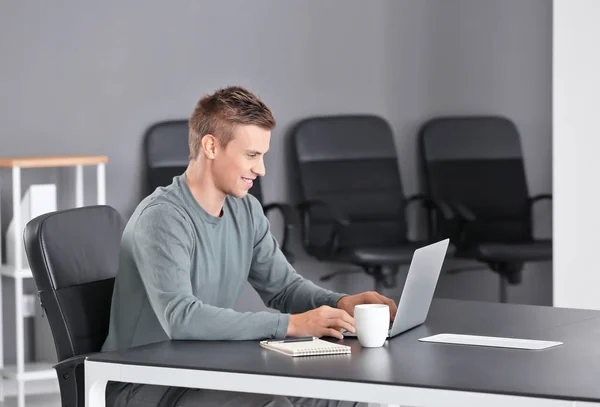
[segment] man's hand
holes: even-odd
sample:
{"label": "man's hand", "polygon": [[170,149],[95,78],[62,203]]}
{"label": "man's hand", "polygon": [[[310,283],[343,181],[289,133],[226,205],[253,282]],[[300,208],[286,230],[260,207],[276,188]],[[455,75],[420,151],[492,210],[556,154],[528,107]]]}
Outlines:
{"label": "man's hand", "polygon": [[326,306],[321,307],[299,314],[290,315],[290,318],[287,332],[287,336],[293,337],[316,336],[314,337],[330,336],[340,339],[344,339],[341,330],[343,328],[353,333],[355,332],[354,324],[354,320],[346,311]]}
{"label": "man's hand", "polygon": [[345,311],[350,315],[354,317],[354,306],[360,304],[385,304],[389,305],[390,313],[390,319],[393,320],[397,311],[397,306],[393,300],[373,291],[369,291],[354,295],[342,297],[337,303],[336,307]]}

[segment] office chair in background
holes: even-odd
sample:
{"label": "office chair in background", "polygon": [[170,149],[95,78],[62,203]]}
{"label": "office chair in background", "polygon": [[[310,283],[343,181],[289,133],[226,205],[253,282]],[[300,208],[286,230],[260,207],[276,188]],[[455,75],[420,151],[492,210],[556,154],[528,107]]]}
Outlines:
{"label": "office chair in background", "polygon": [[[439,211],[443,217],[451,217],[451,211],[442,205],[434,203],[421,194],[406,198],[403,193],[392,130],[383,118],[371,115],[341,115],[309,118],[302,120],[292,130],[293,144],[297,168],[296,172],[301,193],[301,202],[298,206],[301,213],[301,232],[303,246],[307,253],[319,260],[355,264],[375,279],[375,290],[395,287],[398,266],[410,264],[414,250],[427,243],[409,241],[405,211],[412,202],[420,202],[431,216],[432,211]],[[345,271],[324,275],[321,280],[327,280]],[[428,239],[434,240],[433,231],[430,227]]]}
{"label": "office chair in background", "polygon": [[475,116],[471,117],[450,117],[434,118],[423,125],[420,132],[420,148],[426,176],[428,193],[434,199],[440,200],[450,205],[458,222],[446,221],[439,224],[443,234],[450,235],[457,248],[456,256],[482,262],[500,275],[500,302],[507,302],[507,284],[519,284],[522,279],[522,269],[525,262],[552,260],[552,240],[535,240],[532,231],[532,212],[534,204],[543,199],[551,199],[552,195],[546,194],[530,197],[528,190],[518,129],[510,120],[502,117]]}
{"label": "office chair in background", "polygon": [[44,214],[30,221],[26,226],[24,233],[25,249],[42,307],[48,319],[59,361],[55,368],[59,381],[62,406],[81,407],[85,406],[84,381],[84,362],[86,355],[100,351],[108,332],[112,296],[115,278],[118,268],[120,242],[125,223],[119,213],[109,206],[89,206]]}
{"label": "office chair in background", "polygon": [[152,193],[156,188],[169,185],[172,183],[174,177],[184,173],[189,163],[189,155],[188,120],[173,120],[155,123],[147,130],[144,136],[144,152],[146,175],[146,186],[144,190],[144,195],[146,196]]}
{"label": "office chair in background", "polygon": [[[144,138],[144,149],[146,164],[147,185],[145,195],[152,193],[157,187],[166,186],[172,183],[174,177],[184,173],[189,163],[189,152],[188,135],[189,129],[187,120],[171,120],[153,124],[147,131]],[[295,258],[289,247],[289,238],[296,223],[294,210],[290,205],[280,202],[274,202],[264,205],[260,176],[255,181],[249,193],[256,197],[261,204],[266,215],[273,210],[279,211],[282,217],[284,230],[280,246],[282,251],[291,264]]]}

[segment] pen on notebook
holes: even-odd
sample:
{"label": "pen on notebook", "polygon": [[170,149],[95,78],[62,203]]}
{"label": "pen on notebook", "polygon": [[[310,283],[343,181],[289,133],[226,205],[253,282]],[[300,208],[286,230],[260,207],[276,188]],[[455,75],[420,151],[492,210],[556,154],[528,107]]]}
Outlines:
{"label": "pen on notebook", "polygon": [[312,341],[316,339],[318,339],[314,337],[302,337],[298,338],[293,338],[278,340],[270,340],[267,342],[272,343],[284,343],[297,342]]}

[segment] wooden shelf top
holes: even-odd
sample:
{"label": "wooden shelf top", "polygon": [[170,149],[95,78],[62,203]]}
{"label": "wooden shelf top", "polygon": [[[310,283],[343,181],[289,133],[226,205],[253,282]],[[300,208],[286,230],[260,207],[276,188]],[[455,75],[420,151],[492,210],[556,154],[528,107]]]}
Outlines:
{"label": "wooden shelf top", "polygon": [[83,165],[96,165],[108,162],[108,156],[43,156],[41,157],[0,157],[0,167],[19,167],[24,168],[47,167],[59,167]]}

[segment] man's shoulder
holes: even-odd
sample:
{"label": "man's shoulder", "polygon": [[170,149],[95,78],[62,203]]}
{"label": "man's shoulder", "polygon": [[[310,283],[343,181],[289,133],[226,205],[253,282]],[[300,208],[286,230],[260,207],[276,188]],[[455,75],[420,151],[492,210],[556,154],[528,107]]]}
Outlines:
{"label": "man's shoulder", "polygon": [[121,248],[123,253],[129,253],[136,247],[140,247],[153,244],[159,242],[173,241],[174,237],[179,242],[186,242],[192,245],[192,228],[189,218],[177,206],[170,202],[158,199],[152,199],[149,197],[140,203],[128,221],[124,231],[121,243]]}
{"label": "man's shoulder", "polygon": [[183,201],[178,195],[166,190],[161,191],[157,190],[139,203],[135,211],[140,216],[154,216],[171,215],[179,213],[184,213],[185,205]]}
{"label": "man's shoulder", "polygon": [[156,191],[140,202],[129,220],[127,229],[136,230],[142,227],[155,225],[168,224],[175,226],[175,223],[185,224],[189,223],[189,218],[183,202],[175,195]]}

